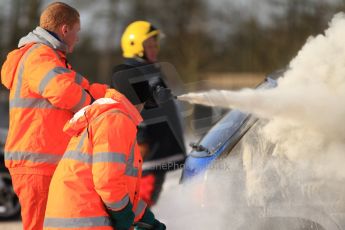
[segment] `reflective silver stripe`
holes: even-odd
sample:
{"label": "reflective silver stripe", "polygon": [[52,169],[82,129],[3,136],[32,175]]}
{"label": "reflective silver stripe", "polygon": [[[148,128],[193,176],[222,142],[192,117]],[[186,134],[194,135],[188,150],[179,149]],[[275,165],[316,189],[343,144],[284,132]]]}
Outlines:
{"label": "reflective silver stripe", "polygon": [[55,109],[60,110],[62,109],[53,106],[47,99],[41,98],[15,98],[11,100],[10,101],[10,107],[11,109],[16,108],[34,108],[51,109]]}
{"label": "reflective silver stripe", "polygon": [[135,123],[132,117],[131,117],[127,114],[119,110],[115,109],[111,110],[110,109],[109,113],[120,113],[126,116],[135,124]]}
{"label": "reflective silver stripe", "polygon": [[126,163],[126,157],[125,155],[121,153],[109,152],[104,152],[102,153],[95,153],[93,156],[93,163],[111,162],[122,163]]}
{"label": "reflective silver stripe", "polygon": [[106,206],[111,209],[115,211],[121,210],[122,209],[128,204],[129,200],[129,196],[128,194],[124,196],[120,201],[111,203],[105,203]]}
{"label": "reflective silver stripe", "polygon": [[128,158],[128,163],[129,165],[133,165],[134,161],[134,153],[136,141],[136,139],[131,147],[130,154]]}
{"label": "reflective silver stripe", "polygon": [[[134,153],[136,142],[136,140],[135,140],[131,148],[131,150],[130,154],[126,163],[125,175],[135,177],[137,177],[139,174],[138,168],[136,168],[133,166],[134,160]],[[92,122],[98,121],[96,120],[100,119],[107,115],[105,114],[112,113],[120,113],[128,117],[128,118],[132,120],[128,115],[117,109],[112,109],[114,110],[111,110],[106,113],[104,113],[104,115],[98,117]]]}
{"label": "reflective silver stripe", "polygon": [[87,130],[83,130],[85,131],[81,134],[80,140],[76,148],[76,152],[77,151],[81,152],[81,149],[85,140],[85,139],[87,136]]}
{"label": "reflective silver stripe", "polygon": [[133,164],[134,162],[134,153],[136,142],[136,140],[135,140],[131,148],[130,156],[128,158],[126,167],[125,171],[125,175],[135,177],[137,177],[139,173],[138,172],[138,168],[135,168]]}
{"label": "reflective silver stripe", "polygon": [[64,67],[55,67],[46,74],[46,75],[41,81],[38,88],[40,94],[44,94],[43,93],[46,87],[52,79],[61,74],[65,73],[69,73],[72,71]]}
{"label": "reflective silver stripe", "polygon": [[138,175],[138,169],[133,167],[134,166],[130,166],[126,168],[125,175],[135,177],[139,176]]}
{"label": "reflective silver stripe", "polygon": [[85,90],[82,89],[82,96],[80,100],[72,109],[72,111],[76,112],[80,110],[82,107],[83,109],[86,100],[87,92],[86,94]]}
{"label": "reflective silver stripe", "polygon": [[63,155],[63,159],[71,159],[79,161],[90,164],[92,163],[92,156],[86,153],[83,153],[79,151],[68,151]]}
{"label": "reflective silver stripe", "polygon": [[111,222],[109,218],[110,217],[102,216],[100,217],[90,217],[70,218],[45,218],[44,223],[44,227],[49,228],[49,227],[54,228],[74,228],[98,226],[111,226]]}
{"label": "reflective silver stripe", "polygon": [[19,66],[19,68],[17,80],[17,85],[16,90],[14,96],[16,98],[20,98],[20,93],[22,85],[23,76],[24,68],[24,64],[30,53],[31,53],[35,50],[41,46],[41,44],[34,44],[33,46],[29,48],[24,55],[21,60]]}
{"label": "reflective silver stripe", "polygon": [[37,163],[58,163],[61,158],[61,155],[56,154],[44,153],[39,153],[23,152],[19,152],[15,151],[17,152],[5,152],[5,160],[22,160],[29,161]]}
{"label": "reflective silver stripe", "polygon": [[122,110],[115,109],[111,109],[113,110],[110,110],[105,113],[103,113],[100,117],[99,115],[96,119],[95,118],[93,122],[95,122],[104,117],[108,114],[122,114],[127,117],[135,123],[131,117],[127,114],[121,111]]}
{"label": "reflective silver stripe", "polygon": [[135,217],[139,216],[144,210],[145,209],[147,205],[143,200],[139,200],[137,207],[135,211]]}
{"label": "reflective silver stripe", "polygon": [[80,85],[81,85],[83,78],[83,76],[78,73],[76,73],[75,80],[76,83]]}
{"label": "reflective silver stripe", "polygon": [[101,119],[105,117],[105,116],[110,113],[114,113],[125,114],[121,111],[116,109],[111,109],[113,110],[110,110],[95,118],[92,122],[96,122]]}
{"label": "reflective silver stripe", "polygon": [[41,44],[36,44],[29,48],[29,49],[24,55],[21,61],[20,61],[17,80],[17,84],[15,93],[14,97],[15,98],[10,101],[10,108],[43,108],[56,109],[48,100],[41,98],[20,98],[20,93],[22,85],[23,78],[24,66],[26,60],[30,54],[32,52],[41,46]]}
{"label": "reflective silver stripe", "polygon": [[73,150],[65,152],[62,158],[65,159],[71,159],[79,161],[90,164],[92,163],[92,156],[86,153],[83,153],[81,150],[82,147],[86,137],[87,137],[87,131],[85,130],[81,135],[80,139],[77,146],[75,150]]}

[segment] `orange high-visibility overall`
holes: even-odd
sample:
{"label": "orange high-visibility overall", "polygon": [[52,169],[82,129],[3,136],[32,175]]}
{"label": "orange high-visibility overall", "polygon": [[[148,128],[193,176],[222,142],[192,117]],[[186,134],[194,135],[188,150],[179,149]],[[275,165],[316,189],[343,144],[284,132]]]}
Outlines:
{"label": "orange high-visibility overall", "polygon": [[125,208],[131,201],[136,222],[140,219],[144,213],[147,204],[139,199],[139,194],[142,159],[136,140],[137,126],[141,120],[139,112],[124,98],[126,102],[119,98],[116,90],[108,90],[106,97],[97,101],[82,112],[78,112],[70,122],[66,124],[65,131],[73,136],[53,176],[50,187],[44,225],[44,229],[48,230],[65,229],[113,229],[110,218],[107,213],[107,209],[114,211],[119,211]]}

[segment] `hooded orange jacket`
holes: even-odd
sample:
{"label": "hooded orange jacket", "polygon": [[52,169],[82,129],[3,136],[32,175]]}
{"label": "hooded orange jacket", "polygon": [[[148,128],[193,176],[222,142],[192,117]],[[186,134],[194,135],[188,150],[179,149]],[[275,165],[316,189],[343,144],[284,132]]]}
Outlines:
{"label": "hooded orange jacket", "polygon": [[66,45],[55,38],[44,29],[38,27],[27,36],[21,39],[19,43],[19,48],[9,53],[1,71],[1,83],[10,90],[10,113],[9,130],[5,147],[5,161],[6,165],[10,170],[11,174],[31,174],[52,175],[69,141],[69,136],[63,132],[64,124],[72,117],[74,113],[90,103],[91,99],[89,95],[85,90],[89,88],[89,82],[83,77],[72,69],[66,60]]}
{"label": "hooded orange jacket", "polygon": [[143,201],[139,200],[139,194],[142,160],[136,140],[137,125],[143,120],[136,108],[124,97],[112,88],[107,92],[106,97],[99,100],[77,113],[65,127],[65,131],[73,136],[69,143],[67,150],[60,161],[51,181],[45,217],[44,229],[48,230],[53,229],[113,229],[109,218],[106,209],[117,211],[122,210],[131,201],[136,222],[140,219],[145,211],[146,205]]}

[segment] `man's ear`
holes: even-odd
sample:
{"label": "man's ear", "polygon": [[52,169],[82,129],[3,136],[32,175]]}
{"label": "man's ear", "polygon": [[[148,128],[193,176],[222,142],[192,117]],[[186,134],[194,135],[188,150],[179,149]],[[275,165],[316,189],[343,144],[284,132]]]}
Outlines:
{"label": "man's ear", "polygon": [[60,29],[61,30],[61,34],[62,34],[64,38],[69,31],[69,28],[67,24],[63,24]]}

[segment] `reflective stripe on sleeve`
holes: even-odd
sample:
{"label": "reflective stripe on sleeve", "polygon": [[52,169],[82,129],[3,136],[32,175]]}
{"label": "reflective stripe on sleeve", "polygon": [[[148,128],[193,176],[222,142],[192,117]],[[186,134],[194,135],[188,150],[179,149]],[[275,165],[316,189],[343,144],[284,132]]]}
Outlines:
{"label": "reflective stripe on sleeve", "polygon": [[111,162],[122,163],[126,163],[126,158],[125,154],[113,152],[103,152],[101,153],[95,153],[93,156],[93,163],[104,163],[108,162],[113,163]]}
{"label": "reflective stripe on sleeve", "polygon": [[82,89],[82,95],[79,101],[72,109],[73,112],[77,112],[78,111],[82,108],[83,108],[86,100],[87,95],[86,91]]}
{"label": "reflective stripe on sleeve", "polygon": [[147,205],[143,200],[139,200],[137,207],[135,211],[135,217],[138,217],[145,209]]}
{"label": "reflective stripe on sleeve", "polygon": [[68,151],[63,155],[63,159],[71,159],[86,163],[91,164],[92,162],[92,156],[86,153],[83,153],[79,151]]}
{"label": "reflective stripe on sleeve", "polygon": [[58,76],[59,75],[65,73],[69,73],[72,71],[68,69],[63,67],[55,67],[47,73],[45,77],[40,82],[38,90],[40,94],[43,94],[44,91],[47,86],[51,80]]}
{"label": "reflective stripe on sleeve", "polygon": [[12,161],[16,160],[20,160],[29,161],[37,163],[51,163],[55,164],[58,163],[61,158],[61,155],[57,154],[43,153],[39,153],[23,152],[19,152],[15,151],[17,152],[5,152],[5,160],[12,160]]}
{"label": "reflective stripe on sleeve", "polygon": [[135,140],[133,144],[134,145],[132,145],[130,154],[128,158],[127,165],[126,163],[125,175],[135,177],[137,177],[139,173],[138,170],[138,168],[135,168],[133,164],[134,164],[134,153],[136,142]]}
{"label": "reflective stripe on sleeve", "polygon": [[109,203],[105,203],[106,206],[110,209],[116,211],[121,210],[126,207],[126,206],[128,203],[130,199],[129,200],[129,196],[128,194],[124,196],[120,201]]}
{"label": "reflective stripe on sleeve", "polygon": [[20,98],[20,93],[22,85],[23,80],[24,64],[29,55],[35,50],[41,46],[41,44],[34,44],[33,46],[29,48],[24,55],[21,60],[19,65],[17,83],[15,91],[15,93],[14,97],[16,98]]}
{"label": "reflective stripe on sleeve", "polygon": [[138,169],[133,167],[134,166],[129,166],[126,168],[125,175],[135,177],[139,176],[138,175]]}
{"label": "reflective stripe on sleeve", "polygon": [[53,106],[47,99],[39,98],[15,98],[11,100],[10,101],[10,109],[19,108],[34,108],[49,109],[53,109],[60,110],[62,109]]}
{"label": "reflective stripe on sleeve", "polygon": [[83,76],[78,73],[77,74],[76,72],[75,81],[78,85],[81,85],[83,78]]}

